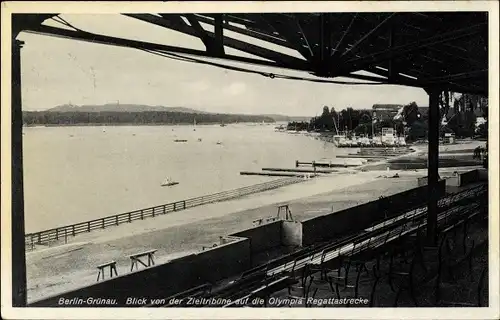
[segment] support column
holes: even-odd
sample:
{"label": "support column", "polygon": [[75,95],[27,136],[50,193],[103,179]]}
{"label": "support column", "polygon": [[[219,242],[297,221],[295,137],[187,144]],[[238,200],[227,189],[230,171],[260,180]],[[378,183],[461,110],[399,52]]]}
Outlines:
{"label": "support column", "polygon": [[429,95],[429,108],[428,131],[428,198],[427,235],[428,245],[433,246],[437,245],[437,218],[438,186],[439,176],[438,172],[439,160],[439,132],[440,124],[439,97],[441,90],[436,88],[425,89]]}
{"label": "support column", "polygon": [[21,84],[21,49],[24,42],[12,39],[12,67],[11,100],[12,141],[12,214],[11,212],[12,224],[12,291],[13,307],[25,307],[27,304],[25,239],[24,202],[23,182],[22,131],[23,121],[22,117]]}

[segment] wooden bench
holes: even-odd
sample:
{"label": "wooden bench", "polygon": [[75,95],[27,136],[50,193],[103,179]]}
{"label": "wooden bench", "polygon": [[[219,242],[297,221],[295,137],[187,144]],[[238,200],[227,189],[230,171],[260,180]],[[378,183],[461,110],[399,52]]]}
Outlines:
{"label": "wooden bench", "polygon": [[[129,257],[131,261],[131,267],[130,271],[133,271],[135,265],[136,269],[137,271],[138,269],[138,265],[141,264],[145,267],[149,267],[153,265],[155,265],[154,259],[154,255],[157,250],[158,249],[153,249],[151,250],[131,255]],[[143,257],[148,257],[147,264],[143,262],[140,258],[142,258]]]}
{"label": "wooden bench", "polygon": [[251,292],[240,298],[232,300],[231,302],[223,306],[223,308],[232,307],[238,306],[243,307],[243,302],[248,299],[250,303],[250,300],[255,297],[264,298],[264,306],[268,305],[267,304],[267,300],[268,296],[277,291],[279,291],[290,286],[292,284],[296,282],[296,281],[288,276],[284,276],[277,279],[272,280],[260,286],[256,289],[252,290]]}
{"label": "wooden bench", "polygon": [[105,263],[97,266],[98,270],[99,270],[97,278],[97,280],[98,282],[101,277],[102,274],[102,280],[106,279],[105,278],[105,268],[109,267],[110,273],[110,278],[114,277],[113,276],[113,272],[116,276],[118,276],[116,266],[116,262],[114,261],[110,261],[112,262]]}
{"label": "wooden bench", "polygon": [[[211,292],[212,284],[207,283],[200,285],[178,293],[168,297],[164,300],[167,302],[163,305],[157,306],[159,305],[149,304],[143,307],[163,307],[165,308],[174,306],[175,307],[183,307],[187,306],[187,298],[194,297],[192,298],[198,297],[202,297]],[[175,300],[177,300],[172,305],[171,302]]]}
{"label": "wooden bench", "polygon": [[254,272],[256,273],[249,274],[242,278],[240,278],[226,287],[217,290],[213,292],[214,296],[218,298],[231,298],[239,293],[251,290],[253,287],[266,281],[268,275],[264,272]]}

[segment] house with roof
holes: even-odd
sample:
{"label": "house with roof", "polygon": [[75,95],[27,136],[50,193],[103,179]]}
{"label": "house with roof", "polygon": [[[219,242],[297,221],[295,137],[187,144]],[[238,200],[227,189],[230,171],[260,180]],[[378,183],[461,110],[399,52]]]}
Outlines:
{"label": "house with roof", "polygon": [[372,107],[372,117],[375,118],[379,121],[390,120],[394,119],[394,118],[403,107],[403,105],[395,104],[374,104]]}

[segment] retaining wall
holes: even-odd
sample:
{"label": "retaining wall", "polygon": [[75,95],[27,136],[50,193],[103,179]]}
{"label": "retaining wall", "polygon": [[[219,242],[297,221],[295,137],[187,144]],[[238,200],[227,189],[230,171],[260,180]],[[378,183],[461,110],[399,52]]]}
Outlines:
{"label": "retaining wall", "polygon": [[479,181],[483,181],[488,182],[489,180],[488,174],[488,170],[486,169],[477,169],[478,171],[478,175]]}
{"label": "retaining wall", "polygon": [[[370,227],[372,225],[400,214],[403,210],[411,208],[426,202],[427,196],[427,186],[422,186],[407,191],[390,196],[336,212],[302,221],[302,246],[307,246],[319,241],[329,240],[338,237]],[[445,192],[445,180],[440,180],[438,186],[439,197],[444,196]]]}
{"label": "retaining wall", "polygon": [[464,186],[468,184],[475,183],[479,181],[479,171],[477,170],[474,170],[466,172],[460,174],[460,186]]}
{"label": "retaining wall", "polygon": [[177,293],[208,282],[214,282],[241,273],[250,268],[250,239],[231,237],[227,243],[193,254],[170,261],[166,263],[99,282],[90,286],[63,293],[31,303],[29,307],[43,307],[60,306],[73,307],[77,306],[84,307],[89,305],[64,305],[59,304],[61,298],[66,299],[78,298],[84,301],[88,298],[116,299],[116,305],[111,300],[104,304],[92,306],[111,307],[135,307],[139,305],[126,305],[127,297],[147,297],[150,304],[149,299],[162,299]]}
{"label": "retaining wall", "polygon": [[468,184],[476,183],[482,181],[488,181],[488,175],[487,170],[483,169],[477,169],[457,174],[452,177],[448,178],[445,185],[451,186],[460,187],[464,186]]}
{"label": "retaining wall", "polygon": [[268,250],[277,247],[281,245],[281,239],[282,221],[276,221],[274,222],[266,223],[253,228],[232,234],[231,236],[246,238],[250,240],[250,245],[252,255],[253,254]]}

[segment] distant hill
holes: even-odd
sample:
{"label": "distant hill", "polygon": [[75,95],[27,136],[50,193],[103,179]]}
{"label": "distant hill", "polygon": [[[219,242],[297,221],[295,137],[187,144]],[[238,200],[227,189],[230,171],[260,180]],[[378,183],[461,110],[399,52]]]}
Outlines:
{"label": "distant hill", "polygon": [[129,125],[158,125],[181,124],[223,124],[249,122],[258,123],[264,122],[269,123],[276,122],[273,118],[260,115],[246,115],[215,113],[210,113],[184,107],[175,107],[153,106],[130,104],[83,105],[79,106],[69,104],[59,106],[43,111],[23,111],[23,123],[28,126],[45,125],[65,126],[72,125],[94,125],[98,124]]}
{"label": "distant hill", "polygon": [[[212,113],[185,107],[176,107],[154,106],[134,104],[115,104],[93,105],[85,105],[79,106],[77,105],[65,104],[47,110],[44,112],[80,112],[84,113],[103,112],[172,112],[196,114],[227,114],[214,112]],[[277,122],[300,122],[304,121],[308,122],[313,117],[297,116],[289,116],[277,114],[260,114],[251,116],[270,118]],[[237,116],[248,116],[245,114],[230,114]]]}
{"label": "distant hill", "polygon": [[66,105],[62,105],[46,110],[48,112],[115,112],[174,112],[205,114],[206,112],[184,107],[176,107],[154,106],[131,104],[116,104],[94,105],[85,105],[79,106],[75,105],[67,104]]}

